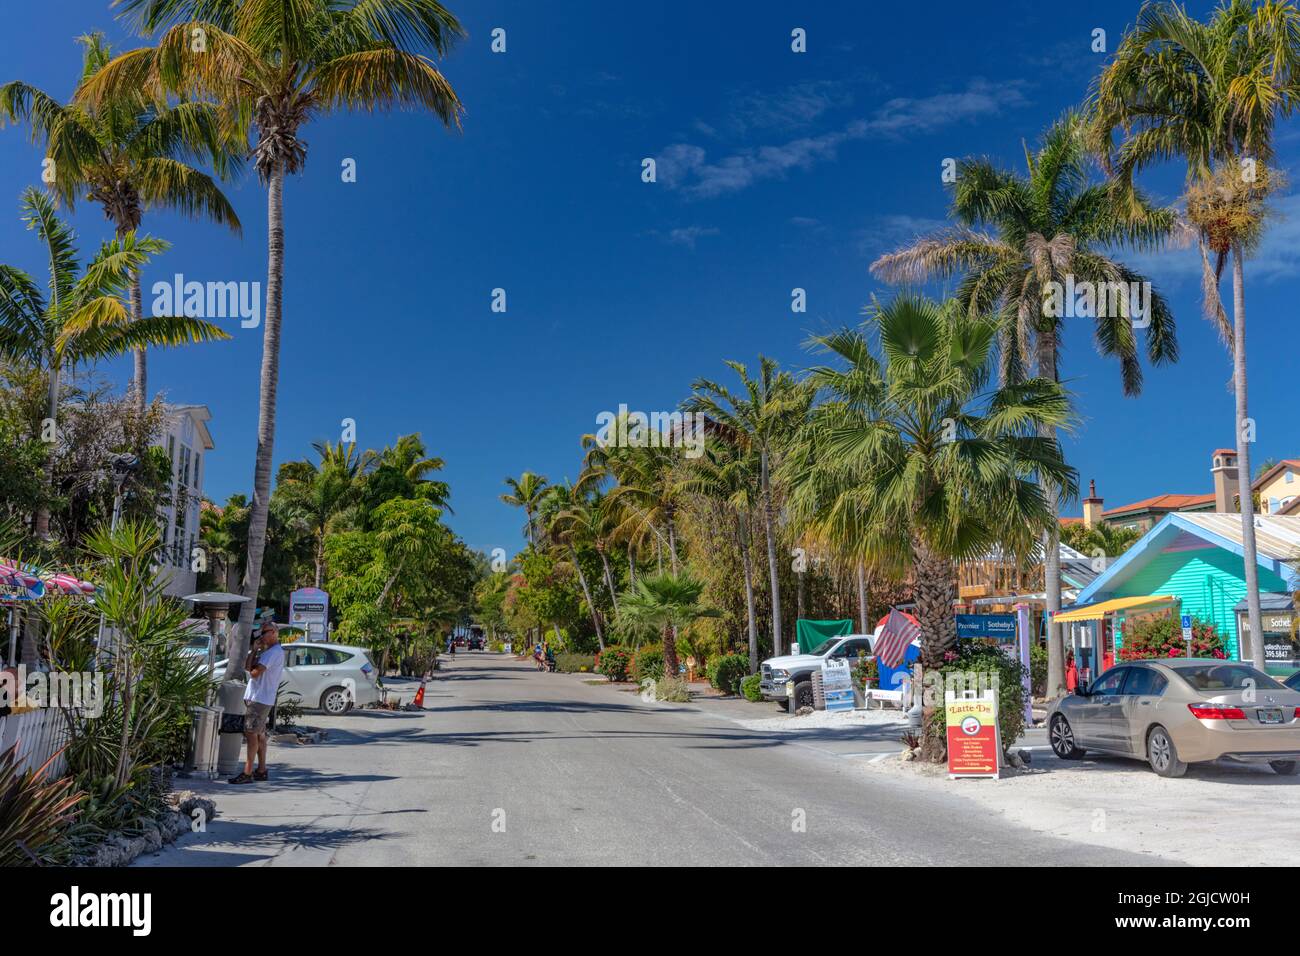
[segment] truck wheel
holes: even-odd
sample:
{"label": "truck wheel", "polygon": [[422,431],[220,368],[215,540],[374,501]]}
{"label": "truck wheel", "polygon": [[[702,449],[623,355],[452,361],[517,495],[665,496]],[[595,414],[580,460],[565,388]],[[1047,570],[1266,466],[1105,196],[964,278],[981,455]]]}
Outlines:
{"label": "truck wheel", "polygon": [[812,684],[811,680],[803,680],[796,683],[794,693],[794,711],[804,707],[814,707],[814,700]]}

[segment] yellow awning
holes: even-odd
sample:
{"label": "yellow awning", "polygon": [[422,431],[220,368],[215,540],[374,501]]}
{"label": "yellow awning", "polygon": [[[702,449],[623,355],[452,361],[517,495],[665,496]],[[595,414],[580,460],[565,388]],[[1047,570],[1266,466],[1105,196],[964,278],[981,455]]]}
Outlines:
{"label": "yellow awning", "polygon": [[1057,623],[1067,623],[1102,619],[1108,614],[1123,610],[1155,610],[1175,603],[1178,599],[1172,596],[1149,595],[1119,598],[1101,602],[1080,608],[1064,611],[1055,615],[1053,621]]}

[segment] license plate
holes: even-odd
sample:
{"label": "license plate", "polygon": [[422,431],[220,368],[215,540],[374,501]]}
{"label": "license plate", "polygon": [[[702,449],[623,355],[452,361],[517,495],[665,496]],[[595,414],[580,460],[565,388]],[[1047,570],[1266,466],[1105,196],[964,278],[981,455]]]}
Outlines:
{"label": "license plate", "polygon": [[1257,709],[1257,718],[1260,723],[1265,724],[1279,724],[1283,723],[1283,713],[1282,709]]}

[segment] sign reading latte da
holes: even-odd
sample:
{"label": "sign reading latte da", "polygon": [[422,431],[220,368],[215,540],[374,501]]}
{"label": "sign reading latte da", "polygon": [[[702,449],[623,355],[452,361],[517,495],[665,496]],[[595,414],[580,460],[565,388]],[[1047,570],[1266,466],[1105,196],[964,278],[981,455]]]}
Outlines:
{"label": "sign reading latte da", "polygon": [[322,642],[327,639],[329,612],[329,595],[321,589],[309,587],[293,591],[290,595],[289,624],[304,629],[307,641]]}
{"label": "sign reading latte da", "polygon": [[945,696],[949,777],[998,777],[1001,750],[997,719],[997,701],[995,695],[991,690],[978,695],[974,692],[959,693],[948,691]]}

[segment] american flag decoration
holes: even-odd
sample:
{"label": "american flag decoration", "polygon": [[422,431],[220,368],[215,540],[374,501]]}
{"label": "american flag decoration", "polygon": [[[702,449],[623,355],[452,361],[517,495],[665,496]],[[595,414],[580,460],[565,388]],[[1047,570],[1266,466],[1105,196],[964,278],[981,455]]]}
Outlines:
{"label": "american flag decoration", "polygon": [[891,669],[899,667],[904,661],[907,649],[920,634],[920,629],[913,621],[892,606],[875,646],[875,655],[878,661]]}

